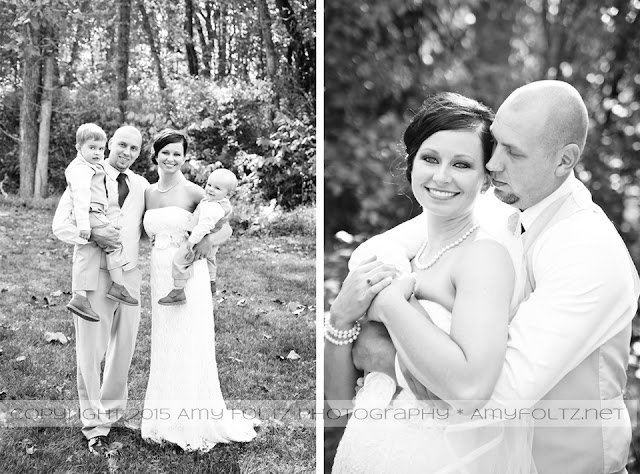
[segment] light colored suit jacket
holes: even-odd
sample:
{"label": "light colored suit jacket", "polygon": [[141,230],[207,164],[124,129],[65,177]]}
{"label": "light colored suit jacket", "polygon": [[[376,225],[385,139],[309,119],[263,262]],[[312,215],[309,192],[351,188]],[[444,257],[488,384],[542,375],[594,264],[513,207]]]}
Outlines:
{"label": "light colored suit jacket", "polygon": [[[145,178],[129,170],[125,171],[129,192],[121,210],[118,201],[118,189],[117,178],[120,172],[114,168],[105,160],[103,164],[106,174],[106,181],[109,198],[107,216],[113,225],[121,227],[120,235],[124,251],[128,257],[129,263],[122,269],[126,272],[136,268],[138,264],[140,238],[143,233],[142,221],[145,209],[144,193],[149,184]],[[78,234],[77,229],[70,217],[72,208],[70,194],[66,190],[58,204],[52,225],[54,236],[67,243],[75,244]],[[104,253],[95,243],[89,242],[95,252],[88,252],[86,257],[89,261],[87,266],[86,281],[97,285],[99,268],[106,269],[106,259]],[[74,251],[74,259],[79,256]]]}

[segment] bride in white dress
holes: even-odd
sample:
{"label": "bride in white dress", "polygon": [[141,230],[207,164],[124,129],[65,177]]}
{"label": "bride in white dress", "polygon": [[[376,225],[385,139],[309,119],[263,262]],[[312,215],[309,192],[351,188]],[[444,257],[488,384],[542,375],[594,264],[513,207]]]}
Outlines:
{"label": "bride in white dress", "polygon": [[[397,267],[371,257],[363,260],[347,277],[325,324],[325,395],[331,407],[352,412],[334,462],[333,473],[403,473],[528,474],[536,471],[531,456],[531,430],[526,419],[515,428],[500,421],[472,418],[468,415],[491,395],[504,360],[515,275],[513,262],[506,249],[481,228],[474,212],[477,197],[490,185],[485,166],[490,157],[492,144],[489,128],[493,115],[489,109],[475,101],[455,94],[446,93],[430,97],[413,119],[404,135],[407,157],[407,173],[414,195],[426,212],[425,241],[411,264],[411,275],[398,276]],[[397,353],[394,366],[366,375],[364,385],[353,402],[356,380],[361,374],[353,364],[351,348],[360,331],[360,320],[366,313],[369,320],[385,321]],[[415,384],[404,377],[407,372],[423,382],[428,392],[417,396]],[[441,389],[432,392],[429,380]]]}
{"label": "bride in white dress", "polygon": [[173,443],[188,451],[208,451],[217,443],[227,443],[233,441],[251,441],[255,436],[254,426],[259,422],[238,411],[227,410],[220,388],[215,353],[215,336],[212,298],[206,260],[197,260],[193,265],[193,277],[189,279],[185,289],[187,304],[175,306],[161,306],[156,302],[173,288],[172,259],[179,245],[185,241],[187,224],[197,204],[204,196],[204,190],[186,179],[179,170],[184,162],[187,145],[186,136],[179,131],[165,130],[154,139],[154,163],[158,164],[159,182],[148,189],[145,196],[147,210],[144,217],[144,227],[152,242],[150,273],[151,277],[152,323],[150,374],[146,393],[141,430],[142,437],[148,441]]}

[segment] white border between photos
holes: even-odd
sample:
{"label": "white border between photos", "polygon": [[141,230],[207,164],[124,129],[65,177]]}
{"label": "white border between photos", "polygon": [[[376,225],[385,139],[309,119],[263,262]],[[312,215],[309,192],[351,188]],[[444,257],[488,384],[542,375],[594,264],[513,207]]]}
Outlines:
{"label": "white border between photos", "polygon": [[323,355],[323,335],[322,331],[324,310],[324,241],[323,237],[324,221],[324,59],[324,6],[321,0],[316,6],[316,415],[316,474],[324,473],[324,423],[322,414],[324,406],[323,401],[324,372]]}

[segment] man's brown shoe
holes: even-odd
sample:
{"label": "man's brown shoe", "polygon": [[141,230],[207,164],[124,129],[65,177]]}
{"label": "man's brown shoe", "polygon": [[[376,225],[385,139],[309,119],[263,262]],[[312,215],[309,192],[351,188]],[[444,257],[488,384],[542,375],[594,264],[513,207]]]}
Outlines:
{"label": "man's brown shoe", "polygon": [[73,313],[86,320],[92,322],[96,322],[100,320],[99,315],[92,309],[89,301],[87,297],[78,294],[74,294],[71,300],[67,305],[66,308]]}
{"label": "man's brown shoe", "polygon": [[186,304],[186,297],[184,289],[174,289],[165,297],[162,298],[157,302],[161,305],[165,305],[169,306],[176,305],[181,305]]}
{"label": "man's brown shoe", "polygon": [[114,282],[111,286],[106,296],[108,298],[126,305],[135,306],[139,304],[139,301],[133,297],[131,295],[126,289],[123,285],[118,284]]}

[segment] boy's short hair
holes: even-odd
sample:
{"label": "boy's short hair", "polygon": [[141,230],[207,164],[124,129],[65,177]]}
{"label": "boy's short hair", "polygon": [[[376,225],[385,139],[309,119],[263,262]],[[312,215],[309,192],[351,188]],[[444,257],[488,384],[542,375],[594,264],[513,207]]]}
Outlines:
{"label": "boy's short hair", "polygon": [[234,192],[238,184],[237,178],[233,172],[227,169],[222,168],[218,168],[211,173],[209,177],[215,175],[219,178],[222,178],[225,183],[227,184],[229,192]]}
{"label": "boy's short hair", "polygon": [[107,141],[107,135],[101,127],[96,124],[92,123],[86,123],[81,125],[78,129],[76,133],[76,144],[81,146],[89,140],[94,140]]}

